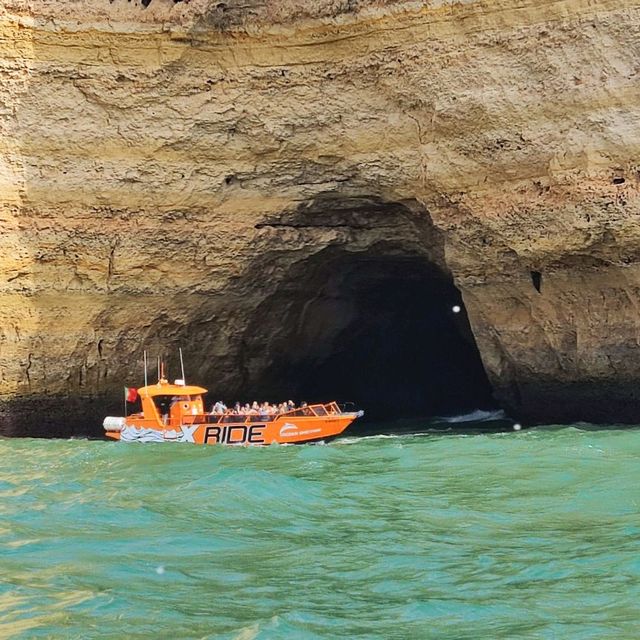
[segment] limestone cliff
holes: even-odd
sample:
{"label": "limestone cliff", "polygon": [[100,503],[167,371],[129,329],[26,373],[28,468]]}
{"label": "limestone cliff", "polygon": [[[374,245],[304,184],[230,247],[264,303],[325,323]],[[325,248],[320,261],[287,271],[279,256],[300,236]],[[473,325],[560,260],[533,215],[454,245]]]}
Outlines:
{"label": "limestone cliff", "polygon": [[637,387],[640,371],[640,167],[637,160],[640,143],[640,0],[483,0],[412,2],[234,2],[152,0],[148,5],[123,1],[4,0],[0,8],[0,319],[0,393],[4,401],[2,433],[21,433],[44,397],[59,409],[58,393],[100,399],[117,397],[123,383],[140,381],[140,350],[185,344],[194,376],[236,391],[258,379],[282,348],[285,309],[317,305],[313,314],[333,319],[298,335],[300,349],[329,348],[349,322],[350,312],[340,296],[309,294],[323,288],[324,263],[353,257],[421,260],[454,277],[496,399],[526,420],[638,420],[640,409]]}

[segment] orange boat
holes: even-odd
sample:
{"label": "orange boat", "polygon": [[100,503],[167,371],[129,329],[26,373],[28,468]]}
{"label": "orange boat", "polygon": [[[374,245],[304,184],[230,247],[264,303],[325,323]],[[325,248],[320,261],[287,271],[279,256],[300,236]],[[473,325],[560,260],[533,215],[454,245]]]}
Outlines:
{"label": "orange boat", "polygon": [[204,411],[203,396],[208,390],[198,386],[188,386],[179,381],[171,385],[163,378],[158,383],[137,389],[137,396],[141,399],[142,411],[123,417],[105,417],[103,424],[107,437],[128,442],[181,442],[199,444],[251,445],[268,445],[274,443],[302,443],[330,439],[339,435],[358,417],[363,416],[363,411],[343,411],[337,403],[315,404],[272,415],[247,415],[234,413],[210,414]]}

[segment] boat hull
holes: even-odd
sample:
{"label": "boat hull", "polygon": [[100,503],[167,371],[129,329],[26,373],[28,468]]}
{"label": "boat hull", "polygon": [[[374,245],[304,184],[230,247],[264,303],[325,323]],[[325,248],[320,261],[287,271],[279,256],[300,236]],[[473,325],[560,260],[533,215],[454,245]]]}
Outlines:
{"label": "boat hull", "polygon": [[361,414],[355,412],[321,416],[280,416],[272,420],[262,420],[257,416],[249,416],[241,423],[237,418],[225,416],[218,418],[214,416],[193,416],[192,422],[175,427],[160,428],[132,420],[124,420],[121,429],[105,432],[108,437],[126,442],[174,442],[213,445],[262,446],[274,444],[296,444],[331,439],[341,434]]}

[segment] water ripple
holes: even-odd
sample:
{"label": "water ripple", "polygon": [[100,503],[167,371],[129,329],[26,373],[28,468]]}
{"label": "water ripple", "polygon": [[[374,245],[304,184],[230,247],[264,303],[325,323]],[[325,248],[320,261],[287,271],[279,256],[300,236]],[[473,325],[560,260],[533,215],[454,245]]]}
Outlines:
{"label": "water ripple", "polygon": [[579,424],[576,428],[546,428],[510,434],[376,436],[344,439],[327,446],[236,448],[122,445],[103,442],[15,440],[0,442],[0,636],[19,638],[226,638],[238,640],[285,638],[532,638],[636,638],[640,613],[640,487],[637,482],[640,431],[629,429],[596,430]]}

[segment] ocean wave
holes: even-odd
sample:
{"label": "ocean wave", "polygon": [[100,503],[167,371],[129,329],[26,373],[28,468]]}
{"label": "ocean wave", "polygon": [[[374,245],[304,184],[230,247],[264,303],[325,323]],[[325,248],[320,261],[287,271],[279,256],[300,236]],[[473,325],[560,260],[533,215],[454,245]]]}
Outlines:
{"label": "ocean wave", "polygon": [[441,416],[433,418],[433,421],[441,422],[454,423],[479,422],[487,422],[507,419],[506,413],[502,410],[482,410],[478,409],[465,414],[450,416]]}

